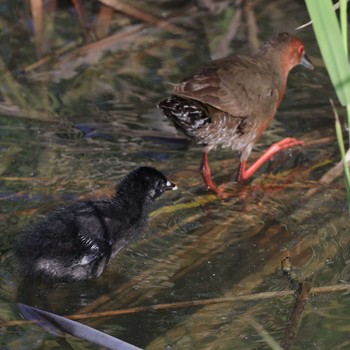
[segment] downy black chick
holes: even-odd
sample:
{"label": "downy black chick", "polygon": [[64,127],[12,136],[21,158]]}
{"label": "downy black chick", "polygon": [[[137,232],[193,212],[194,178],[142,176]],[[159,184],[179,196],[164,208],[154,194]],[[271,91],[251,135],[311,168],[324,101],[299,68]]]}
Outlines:
{"label": "downy black chick", "polygon": [[165,176],[154,168],[146,167],[141,167],[128,174],[116,188],[116,195],[110,199],[91,201],[78,201],[68,206],[57,209],[42,220],[33,225],[18,241],[15,248],[15,253],[24,274],[53,281],[65,281],[82,280],[99,276],[112,258],[125,246],[139,237],[146,222],[149,209],[154,200],[168,190],[178,189],[175,185],[167,180]]}

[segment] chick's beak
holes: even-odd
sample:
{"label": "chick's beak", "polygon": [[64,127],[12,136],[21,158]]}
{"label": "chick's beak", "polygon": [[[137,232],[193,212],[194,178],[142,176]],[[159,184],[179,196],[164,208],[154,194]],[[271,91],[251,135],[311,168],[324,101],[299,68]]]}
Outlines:
{"label": "chick's beak", "polygon": [[306,68],[312,70],[314,69],[314,67],[311,62],[311,61],[308,56],[304,53],[301,58],[300,64]]}
{"label": "chick's beak", "polygon": [[178,188],[175,184],[169,181],[167,181],[166,186],[166,190],[177,190]]}

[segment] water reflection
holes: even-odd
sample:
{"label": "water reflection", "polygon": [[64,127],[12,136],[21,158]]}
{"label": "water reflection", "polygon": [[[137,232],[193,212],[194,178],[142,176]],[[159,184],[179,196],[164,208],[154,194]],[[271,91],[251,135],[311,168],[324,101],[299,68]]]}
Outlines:
{"label": "water reflection", "polygon": [[[315,284],[326,285],[347,282],[349,227],[342,178],[332,186],[320,188],[316,180],[339,158],[336,144],[327,143],[276,156],[273,162],[261,169],[253,181],[242,185],[231,182],[239,158],[228,149],[211,154],[213,177],[219,183],[226,182],[230,196],[222,201],[211,195],[204,189],[197,167],[201,158],[201,147],[192,145],[176,134],[171,124],[163,118],[154,105],[172,89],[168,82],[177,82],[210,57],[208,42],[214,43],[220,24],[225,27],[225,15],[214,27],[213,15],[201,10],[194,20],[192,14],[193,8],[189,4],[189,13],[175,20],[187,28],[187,35],[176,36],[154,28],[139,33],[133,45],[111,52],[85,69],[73,69],[73,79],[64,80],[53,67],[43,68],[42,77],[49,68],[60,78],[49,84],[39,82],[33,72],[30,84],[24,80],[23,87],[32,98],[28,111],[22,105],[16,116],[4,114],[0,117],[1,183],[0,234],[0,310],[1,322],[19,319],[16,302],[21,301],[63,315],[75,313],[121,309],[145,305],[230,296],[237,294],[289,289],[279,272],[280,260],[290,254],[294,265],[307,275],[313,272]],[[160,199],[143,238],[123,252],[98,279],[74,283],[51,285],[22,281],[11,253],[14,242],[32,220],[58,204],[86,196],[99,197],[111,194],[115,184],[131,169],[142,164],[155,166],[168,175],[179,185],[181,191]],[[293,298],[220,304],[140,313],[86,320],[87,324],[141,347],[152,349],[238,349],[269,348],[249,321],[253,316],[278,342],[283,335],[285,323],[293,304]],[[319,69],[304,76],[300,71],[292,74],[286,95],[275,123],[265,134],[252,157],[256,157],[259,150],[286,135],[314,140],[333,135],[333,122],[327,102],[331,92],[324,69]],[[330,294],[316,297],[311,301],[295,344],[296,348],[346,346],[349,300],[346,295]],[[256,5],[255,14],[259,29],[259,38],[266,38],[273,32],[292,29],[308,17],[300,2],[287,0]],[[17,349],[24,344],[29,348],[59,349],[58,343],[34,325],[2,327],[0,344],[9,349]],[[310,29],[300,33],[312,57],[319,55]],[[247,49],[246,36],[242,28],[232,44],[232,48]],[[84,343],[70,339],[71,343],[79,347],[90,347]],[[320,191],[311,197],[306,195],[313,187]]]}

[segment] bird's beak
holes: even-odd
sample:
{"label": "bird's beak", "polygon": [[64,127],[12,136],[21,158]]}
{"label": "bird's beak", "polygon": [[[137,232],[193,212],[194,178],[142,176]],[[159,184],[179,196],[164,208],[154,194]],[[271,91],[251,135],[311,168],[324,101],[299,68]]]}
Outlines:
{"label": "bird's beak", "polygon": [[311,61],[308,56],[304,53],[301,58],[300,64],[306,68],[312,70],[314,69],[314,67],[311,62]]}
{"label": "bird's beak", "polygon": [[166,190],[177,190],[178,188],[175,184],[169,181],[167,181],[166,186]]}

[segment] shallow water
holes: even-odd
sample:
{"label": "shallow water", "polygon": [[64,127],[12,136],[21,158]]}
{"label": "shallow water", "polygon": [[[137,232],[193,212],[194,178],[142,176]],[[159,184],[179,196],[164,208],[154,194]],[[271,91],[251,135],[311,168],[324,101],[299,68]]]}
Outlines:
{"label": "shallow water", "polygon": [[[164,13],[173,14],[176,25],[186,28],[186,35],[174,35],[156,27],[144,29],[125,41],[119,42],[98,57],[83,56],[83,66],[75,67],[76,59],[65,58],[55,65],[51,63],[30,71],[26,80],[19,74],[20,70],[36,61],[33,34],[29,32],[22,17],[16,25],[6,24],[14,39],[7,47],[4,35],[0,42],[7,54],[4,59],[18,84],[3,82],[2,96],[15,113],[1,113],[0,118],[0,179],[1,183],[0,234],[0,347],[6,349],[51,349],[74,348],[95,349],[99,347],[71,337],[63,344],[35,325],[23,324],[7,326],[6,322],[21,319],[16,302],[29,304],[60,315],[115,310],[167,303],[179,303],[178,307],[82,320],[86,324],[140,347],[150,349],[269,349],[266,339],[258,332],[256,324],[261,325],[278,343],[283,339],[287,321],[295,300],[290,297],[224,302],[198,306],[180,305],[184,302],[264,292],[289,290],[289,284],[280,273],[280,261],[289,255],[300,279],[313,275],[313,286],[341,285],[350,282],[349,253],[349,224],[343,179],[339,178],[328,186],[321,186],[317,181],[339,158],[335,140],[284,152],[260,170],[252,181],[238,185],[232,182],[239,158],[228,149],[210,152],[210,161],[215,182],[228,184],[229,197],[222,201],[205,190],[197,170],[202,156],[201,147],[189,144],[158,111],[155,104],[172,91],[169,82],[177,82],[219,51],[215,49],[227,31],[227,24],[233,11],[228,8],[216,16],[183,1],[178,9],[172,1],[155,6],[134,1],[134,5],[158,15]],[[128,172],[139,165],[155,166],[179,186],[179,191],[166,194],[156,202],[143,238],[123,251],[97,280],[51,285],[22,280],[10,251],[16,240],[30,223],[57,205],[79,198],[111,196],[115,184]],[[286,136],[299,137],[309,142],[334,136],[334,121],[328,101],[334,94],[322,64],[311,27],[297,34],[304,40],[308,54],[316,64],[315,72],[296,68],[290,75],[287,92],[276,119],[260,140],[250,161],[270,144]],[[348,292],[316,294],[308,302],[292,349],[346,349],[349,345]],[[283,1],[260,4],[254,8],[260,41],[278,31],[291,31],[309,19],[301,1]],[[73,15],[65,8],[56,10],[58,38],[79,39],[79,30]],[[229,49],[248,51],[246,22],[243,17],[238,34]],[[126,30],[138,25],[120,15],[113,26],[123,25]],[[2,10],[8,17],[18,13],[7,4]],[[14,92],[15,88],[23,95],[24,103]]]}

